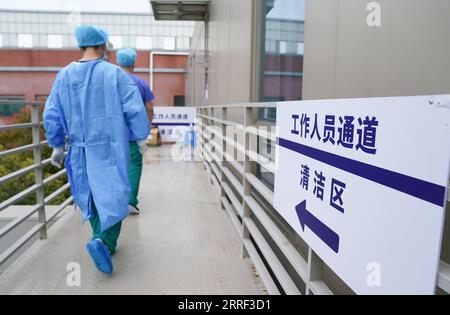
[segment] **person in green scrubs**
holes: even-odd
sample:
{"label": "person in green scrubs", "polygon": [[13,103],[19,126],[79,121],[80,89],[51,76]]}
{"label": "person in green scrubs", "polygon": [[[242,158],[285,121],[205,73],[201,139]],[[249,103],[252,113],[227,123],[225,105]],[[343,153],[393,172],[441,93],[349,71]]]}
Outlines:
{"label": "person in green scrubs", "polygon": [[[136,141],[134,135],[130,133],[129,137],[130,143],[130,159],[129,176],[131,188],[131,193],[129,201],[129,214],[139,214],[140,210],[138,207],[138,194],[142,172],[143,156],[147,148],[146,143],[141,141]],[[136,84],[146,107],[150,122],[153,120],[153,105],[154,95],[146,81],[139,77],[133,74],[137,56],[136,51],[130,48],[127,48],[117,51],[116,56],[117,63],[129,76]]]}

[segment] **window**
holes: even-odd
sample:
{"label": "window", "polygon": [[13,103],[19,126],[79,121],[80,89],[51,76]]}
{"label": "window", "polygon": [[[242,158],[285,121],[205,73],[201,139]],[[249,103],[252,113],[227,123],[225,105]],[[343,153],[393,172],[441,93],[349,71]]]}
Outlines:
{"label": "window", "polygon": [[119,49],[123,48],[122,39],[122,37],[120,36],[111,36],[110,35],[109,40],[112,44],[114,49]]}
{"label": "window", "polygon": [[18,47],[21,48],[32,48],[33,46],[33,39],[31,34],[18,34]]}
{"label": "window", "polygon": [[297,54],[300,55],[304,55],[304,43],[298,43],[297,46]]}
{"label": "window", "polygon": [[173,37],[165,37],[164,40],[163,46],[164,50],[175,50],[175,38]]}
{"label": "window", "polygon": [[53,49],[58,49],[63,48],[63,39],[61,35],[48,35],[48,48]]}
{"label": "window", "polygon": [[0,47],[3,47],[2,35],[0,33]]}
{"label": "window", "polygon": [[[259,89],[260,93],[259,98],[261,102],[273,102],[302,100],[304,36],[305,0],[261,0],[265,4],[261,9],[260,39],[261,43],[260,78]],[[258,154],[273,160],[275,156],[275,144],[270,141],[260,137],[258,141]],[[274,182],[274,175],[257,164],[257,175],[268,187],[273,188]],[[276,118],[276,109],[261,109],[259,116],[260,120],[274,122]]]}
{"label": "window", "polygon": [[137,49],[150,50],[153,48],[152,41],[152,37],[146,36],[138,36],[136,40],[136,47]]}
{"label": "window", "polygon": [[287,43],[283,41],[281,41],[279,45],[279,51],[280,55],[283,55],[287,53]]}
{"label": "window", "polygon": [[186,106],[185,103],[185,97],[184,95],[182,96],[174,96],[174,106],[177,107],[182,107]]}
{"label": "window", "polygon": [[[262,46],[260,82],[260,101],[266,102],[273,101],[289,101],[302,99],[303,67],[304,41],[304,30],[305,0],[262,0],[265,4],[262,9],[261,13],[262,17],[260,28]],[[273,47],[276,42],[278,47]]]}

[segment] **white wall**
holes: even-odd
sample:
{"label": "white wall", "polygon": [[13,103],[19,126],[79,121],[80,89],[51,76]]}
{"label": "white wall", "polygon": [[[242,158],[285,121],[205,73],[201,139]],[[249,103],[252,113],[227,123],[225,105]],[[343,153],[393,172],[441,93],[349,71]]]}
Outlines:
{"label": "white wall", "polygon": [[396,96],[450,93],[450,87],[450,17],[450,0],[376,0],[381,6],[381,27],[371,27],[367,26],[367,4],[374,0],[308,0],[306,18],[304,82],[304,99],[363,97]]}
{"label": "white wall", "polygon": [[[212,105],[249,102],[251,93],[251,50],[252,28],[252,0],[212,0],[210,8],[210,16],[208,41],[209,45],[209,77],[208,104]],[[196,61],[192,68],[197,69],[193,78],[188,78],[188,82],[193,79],[195,87],[187,91],[188,99],[196,106],[205,104],[204,93],[197,88],[204,83],[204,76],[198,72],[201,68],[200,62],[203,58],[199,57],[203,47],[201,38],[206,33],[205,24],[198,23],[195,29],[193,43],[193,51]],[[189,69],[189,77],[194,73]]]}

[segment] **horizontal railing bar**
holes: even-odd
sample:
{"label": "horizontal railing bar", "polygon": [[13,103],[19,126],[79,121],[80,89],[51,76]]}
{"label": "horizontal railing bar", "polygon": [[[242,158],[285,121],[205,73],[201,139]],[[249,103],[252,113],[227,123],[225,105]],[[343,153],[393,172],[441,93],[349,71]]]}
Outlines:
{"label": "horizontal railing bar", "polygon": [[214,174],[213,173],[212,179],[214,188],[215,188],[217,193],[220,195],[221,193],[221,187],[218,180]]}
{"label": "horizontal railing bar", "polygon": [[[244,129],[243,125],[232,121],[226,120],[221,119],[209,116],[198,114],[197,116],[217,123],[221,125],[232,126],[236,127],[239,129],[244,130]],[[218,126],[216,127],[220,127],[222,126]]]}
{"label": "horizontal railing bar", "polygon": [[59,206],[51,215],[50,213],[46,221],[48,223],[50,222],[62,211],[73,202],[74,199],[73,196],[72,196],[67,199],[60,205]]}
{"label": "horizontal railing bar", "polygon": [[247,152],[247,156],[253,161],[259,164],[259,165],[267,170],[272,173],[275,173],[275,163],[271,161],[272,162],[264,162],[260,160],[269,160],[269,159],[255,152],[255,151],[250,150]]}
{"label": "horizontal railing bar", "polygon": [[440,264],[438,276],[438,287],[445,291],[445,292],[450,293],[450,265],[442,261],[441,260]]}
{"label": "horizontal railing bar", "polygon": [[0,104],[9,105],[21,105],[38,106],[44,106],[45,104],[45,102],[30,101],[22,100],[2,100],[1,99]]}
{"label": "horizontal railing bar", "polygon": [[215,164],[214,161],[212,164],[211,162],[211,167],[213,171],[213,172],[217,178],[219,180],[221,177],[221,173],[219,169]]}
{"label": "horizontal railing bar", "polygon": [[231,158],[231,156],[227,154],[226,155],[226,160],[239,174],[243,175],[245,170],[243,165],[238,162],[233,158]]}
{"label": "horizontal railing bar", "polygon": [[44,185],[45,185],[51,182],[67,173],[67,170],[65,169],[63,169],[48,177],[43,180]]}
{"label": "horizontal railing bar", "polygon": [[14,204],[20,200],[26,197],[37,190],[42,186],[40,185],[34,184],[36,185],[31,186],[5,201],[0,204],[0,212],[2,211],[9,206]]}
{"label": "horizontal railing bar", "polygon": [[236,213],[232,206],[231,205],[225,197],[222,197],[221,199],[222,203],[232,222],[239,236],[242,237],[242,227],[238,219],[237,218]]}
{"label": "horizontal railing bar", "polygon": [[10,222],[0,230],[0,238],[4,237],[7,234],[27,219],[39,210],[44,205],[36,205],[36,206],[27,211],[23,216],[15,218],[14,220]]}
{"label": "horizontal railing bar", "polygon": [[32,149],[37,148],[41,146],[40,144],[31,144],[23,146],[8,150],[2,151],[0,153],[0,158],[1,158],[12,155],[21,153]]}
{"label": "horizontal railing bar", "polygon": [[271,295],[280,295],[279,290],[272,278],[270,274],[265,265],[261,259],[256,249],[252,243],[249,239],[244,239],[243,244],[249,256],[256,268],[268,293]]}
{"label": "horizontal railing bar", "polygon": [[224,139],[226,143],[235,148],[240,152],[243,154],[245,153],[245,149],[244,146],[237,141],[236,142],[232,139],[228,137],[225,137]]}
{"label": "horizontal railing bar", "polygon": [[228,179],[235,189],[239,194],[242,197],[244,193],[244,187],[236,177],[227,167],[223,167],[222,171],[223,171],[224,174]]}
{"label": "horizontal railing bar", "polygon": [[273,271],[277,276],[279,282],[285,291],[289,295],[301,295],[300,290],[296,286],[271,248],[251,218],[245,218],[244,223],[250,233],[261,251],[266,259],[267,262]]}
{"label": "horizontal railing bar", "polygon": [[57,197],[63,192],[70,188],[70,184],[68,183],[59,188],[51,194],[45,198],[44,203],[47,204],[53,200]]}
{"label": "horizontal railing bar", "polygon": [[241,202],[240,203],[236,196],[227,183],[222,183],[223,188],[229,199],[230,199],[233,206],[240,217],[243,217],[243,206]]}
{"label": "horizontal railing bar", "polygon": [[43,160],[41,164],[42,164],[43,167],[48,165],[51,164],[51,158],[45,160]]}
{"label": "horizontal railing bar", "polygon": [[274,192],[270,190],[267,186],[254,175],[250,173],[246,173],[245,176],[247,180],[266,200],[270,205],[274,205]]}
{"label": "horizontal railing bar", "polygon": [[318,280],[316,281],[310,281],[309,286],[309,288],[314,295],[334,295],[333,293],[328,287],[322,280]]}
{"label": "horizontal railing bar", "polygon": [[[237,129],[241,131],[245,131],[247,133],[251,134],[276,142],[276,134],[267,130],[276,127],[273,125],[259,125],[244,127],[243,125],[232,122],[238,127]],[[216,134],[217,136],[222,137],[222,133],[221,126],[203,124],[199,122],[198,127],[203,127],[210,132]],[[212,120],[222,123],[221,119],[212,118]],[[200,134],[203,130],[197,129]],[[211,119],[206,116],[201,115],[207,119]],[[211,127],[217,127],[216,128]]]}
{"label": "horizontal railing bar", "polygon": [[18,177],[22,176],[35,170],[39,168],[40,166],[41,165],[33,164],[17,171],[10,173],[0,178],[0,185],[6,184],[8,182]]}
{"label": "horizontal railing bar", "polygon": [[269,102],[271,103],[256,103],[240,104],[220,105],[214,105],[202,106],[196,107],[199,109],[216,109],[220,108],[231,109],[235,109],[256,108],[276,108],[277,104],[278,103]]}
{"label": "horizontal railing bar", "polygon": [[276,134],[269,131],[266,129],[269,129],[273,126],[249,126],[245,128],[245,130],[247,133],[262,137],[263,138],[270,140],[273,142],[276,142]]}
{"label": "horizontal railing bar", "polygon": [[253,197],[249,196],[245,196],[244,201],[250,208],[253,213],[258,219],[261,223],[264,228],[271,237],[275,242],[280,249],[283,254],[294,268],[298,274],[303,280],[306,283],[308,280],[308,265],[307,261],[303,258],[270,218],[264,210],[256,202]]}
{"label": "horizontal railing bar", "polygon": [[206,160],[204,160],[204,166],[209,174],[210,172],[211,174],[211,169],[209,165],[209,162]]}
{"label": "horizontal railing bar", "polygon": [[18,240],[5,251],[0,255],[0,265],[13,255],[21,248],[33,237],[46,225],[43,223],[39,223],[32,228],[27,232]]}
{"label": "horizontal railing bar", "polygon": [[[205,125],[205,129],[208,131],[212,134],[213,134],[220,139],[223,137],[222,134],[222,132],[221,127],[217,126],[211,126]],[[215,129],[211,127],[216,127],[219,129]]]}
{"label": "horizontal railing bar", "polygon": [[16,124],[6,125],[0,126],[0,132],[4,131],[13,130],[23,129],[35,127],[39,127],[43,126],[43,123],[41,122],[39,123],[30,123]]}

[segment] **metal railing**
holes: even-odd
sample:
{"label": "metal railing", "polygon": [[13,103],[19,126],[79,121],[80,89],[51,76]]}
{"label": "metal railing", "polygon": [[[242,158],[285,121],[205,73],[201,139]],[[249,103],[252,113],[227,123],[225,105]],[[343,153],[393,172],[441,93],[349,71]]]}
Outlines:
{"label": "metal railing", "polygon": [[42,160],[42,146],[47,145],[47,141],[42,141],[40,135],[43,124],[40,120],[40,113],[39,109],[45,103],[36,102],[1,101],[1,104],[31,106],[31,122],[21,124],[0,126],[0,132],[11,130],[27,129],[31,128],[32,136],[32,143],[16,148],[0,152],[0,159],[9,156],[31,150],[33,151],[33,164],[24,168],[15,171],[0,178],[0,186],[12,180],[34,171],[35,179],[35,183],[31,186],[6,200],[0,203],[0,212],[13,205],[17,204],[20,200],[33,194],[36,196],[36,204],[23,214],[16,218],[0,229],[0,239],[18,228],[18,226],[37,213],[38,219],[36,224],[24,234],[8,248],[0,254],[0,265],[10,258],[30,240],[38,233],[41,240],[46,239],[48,224],[57,217],[58,214],[74,201],[72,196],[67,199],[49,213],[46,213],[46,205],[70,188],[68,182],[46,197],[44,193],[44,186],[66,174],[66,170],[64,169],[44,179],[43,168],[50,164],[50,159]]}
{"label": "metal railing", "polygon": [[[276,104],[265,103],[261,104],[244,104],[240,105],[199,107],[197,118],[197,137],[205,169],[209,172],[211,180],[221,197],[222,206],[229,215],[242,241],[242,257],[250,257],[258,272],[269,294],[302,294],[311,295],[354,294],[352,290],[339,278],[281,217],[273,207],[274,193],[263,181],[258,170],[263,169],[267,172],[274,173],[274,160],[260,154],[257,143],[262,139],[276,144],[276,133],[274,125],[263,124],[264,128],[260,128],[259,113],[261,109],[276,109]],[[438,276],[438,286],[443,292],[450,293],[450,265],[442,261]],[[233,129],[234,134],[238,133],[241,141],[229,136],[229,128]],[[242,159],[236,161],[236,155],[241,155]],[[229,119],[232,111],[235,119]],[[235,123],[238,119],[243,123]]]}

